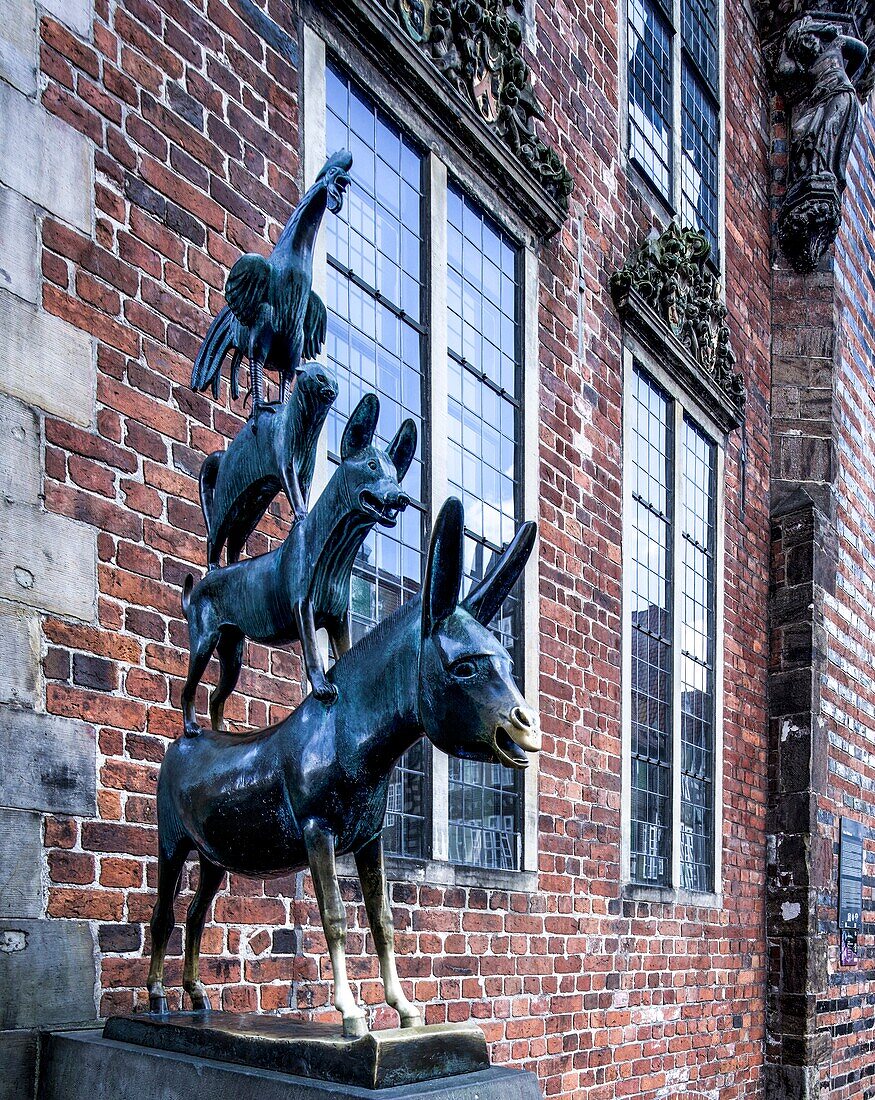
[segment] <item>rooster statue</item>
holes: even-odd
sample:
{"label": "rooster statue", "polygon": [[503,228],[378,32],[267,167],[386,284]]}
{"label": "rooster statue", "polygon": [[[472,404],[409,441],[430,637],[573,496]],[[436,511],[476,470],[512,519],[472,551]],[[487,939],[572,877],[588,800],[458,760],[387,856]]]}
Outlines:
{"label": "rooster statue", "polygon": [[263,391],[263,370],[277,371],[280,381],[280,404],[285,402],[301,361],[314,359],[322,349],[326,333],[326,306],[312,288],[312,258],[314,242],[326,208],[339,214],[350,178],[352,155],[343,149],[327,159],[316,180],[295,209],[268,259],[256,253],[243,254],[234,264],[227,279],[225,294],[227,304],[212,322],[194,363],[191,385],[197,392],[212,386],[214,396],[218,396],[222,365],[230,350],[234,350],[230,372],[231,396],[238,397],[237,371],[245,354],[249,360],[253,420],[266,407]]}

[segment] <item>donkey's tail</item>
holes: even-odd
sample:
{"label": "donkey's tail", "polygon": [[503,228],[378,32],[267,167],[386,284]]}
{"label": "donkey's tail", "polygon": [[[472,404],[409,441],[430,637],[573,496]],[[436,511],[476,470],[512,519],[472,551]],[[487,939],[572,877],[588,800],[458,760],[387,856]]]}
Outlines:
{"label": "donkey's tail", "polygon": [[189,573],[184,582],[182,594],[182,604],[183,612],[187,615],[189,607],[191,594],[194,584],[194,579],[193,575]]}

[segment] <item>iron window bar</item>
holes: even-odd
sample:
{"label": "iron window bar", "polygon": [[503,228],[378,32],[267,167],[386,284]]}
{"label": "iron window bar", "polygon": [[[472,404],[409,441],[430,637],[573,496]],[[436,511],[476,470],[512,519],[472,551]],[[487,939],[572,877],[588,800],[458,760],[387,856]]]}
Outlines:
{"label": "iron window bar", "polygon": [[362,290],[378,303],[386,308],[393,314],[423,336],[427,335],[427,329],[422,323],[415,320],[404,309],[393,302],[380,291],[367,282],[352,269],[342,263],[328,253],[327,259],[329,266],[344,276],[357,287]]}

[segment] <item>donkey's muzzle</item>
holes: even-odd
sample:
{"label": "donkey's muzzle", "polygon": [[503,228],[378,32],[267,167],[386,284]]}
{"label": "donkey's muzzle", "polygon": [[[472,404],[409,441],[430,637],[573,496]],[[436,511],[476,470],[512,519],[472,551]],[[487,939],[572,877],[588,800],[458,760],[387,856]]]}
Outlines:
{"label": "donkey's muzzle", "polygon": [[359,496],[360,503],[364,511],[370,514],[381,526],[392,527],[396,526],[398,515],[410,504],[410,498],[404,493],[389,493],[385,497],[381,497],[367,490],[363,490]]}
{"label": "donkey's muzzle", "polygon": [[537,716],[527,708],[516,706],[510,713],[508,723],[497,725],[494,736],[494,752],[501,762],[507,766],[521,770],[529,766],[529,754],[539,751],[541,747],[541,735]]}

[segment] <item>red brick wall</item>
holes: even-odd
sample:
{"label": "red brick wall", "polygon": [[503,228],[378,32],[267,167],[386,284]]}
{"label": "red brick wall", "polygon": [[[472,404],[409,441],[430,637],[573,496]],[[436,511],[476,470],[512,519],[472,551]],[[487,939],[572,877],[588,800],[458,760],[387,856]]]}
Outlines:
{"label": "red brick wall", "polygon": [[[875,202],[872,192],[875,157],[875,125],[869,111],[859,133],[850,164],[844,223],[837,246],[836,274],[838,331],[837,371],[834,383],[835,409],[838,568],[836,590],[827,605],[826,626],[829,663],[822,687],[824,733],[828,738],[828,786],[818,808],[828,887],[822,891],[818,925],[828,940],[829,986],[818,1006],[818,1026],[831,1033],[830,1065],[822,1070],[822,1081],[830,1100],[850,1100],[872,1092],[875,1044],[875,958],[872,954],[873,864],[875,857],[875,755],[872,736],[875,729],[875,684],[871,675],[875,644],[875,470],[871,443],[875,430],[875,291],[866,273],[871,271]],[[840,819],[843,815],[864,823],[863,918],[858,965],[840,965],[837,902],[837,885]]]}
{"label": "red brick wall", "polygon": [[[698,909],[622,900],[620,882],[621,342],[606,280],[651,223],[645,198],[624,176],[619,156],[618,6],[592,10],[539,4],[536,74],[549,132],[576,178],[572,215],[562,233],[543,248],[541,278],[541,710],[545,735],[541,764],[539,890],[536,894],[394,885],[400,971],[431,1021],[473,1017],[485,1025],[496,1060],[535,1068],[549,1097],[760,1098],[764,983],[765,625],[767,565],[769,279],[765,99],[750,11],[733,3],[727,12],[727,295],[736,350],[749,387],[746,512],[740,513],[738,432],[727,452],[723,909]],[[226,406],[187,389],[191,359],[220,298],[225,272],[243,248],[264,251],[299,193],[298,73],[251,31],[234,0],[98,1],[93,44],[82,43],[50,19],[42,21],[44,104],[92,137],[97,148],[96,231],[93,242],[47,220],[43,239],[44,304],[98,338],[98,432],[85,432],[46,418],[46,506],[99,527],[99,623],[92,627],[46,619],[47,709],[83,717],[99,727],[99,821],[51,819],[46,829],[50,915],[95,921],[102,950],[102,1013],[142,1006],[155,865],[154,782],[167,740],[180,732],[178,706],[186,649],[178,589],[187,571],[205,560],[195,476],[203,455],[222,445],[241,423]],[[329,1005],[324,945],[308,876],[265,883],[234,879],[218,899],[204,942],[203,971],[224,1007],[273,1009],[287,1003],[320,1012]],[[247,726],[275,720],[299,699],[295,659],[252,647],[228,717]],[[351,909],[350,965],[364,1001],[378,1005],[382,994],[360,904]],[[584,237],[584,359],[578,360],[578,237]],[[296,17],[283,3],[270,3],[270,14],[295,38]],[[181,975],[178,932],[167,974],[176,998]]]}

